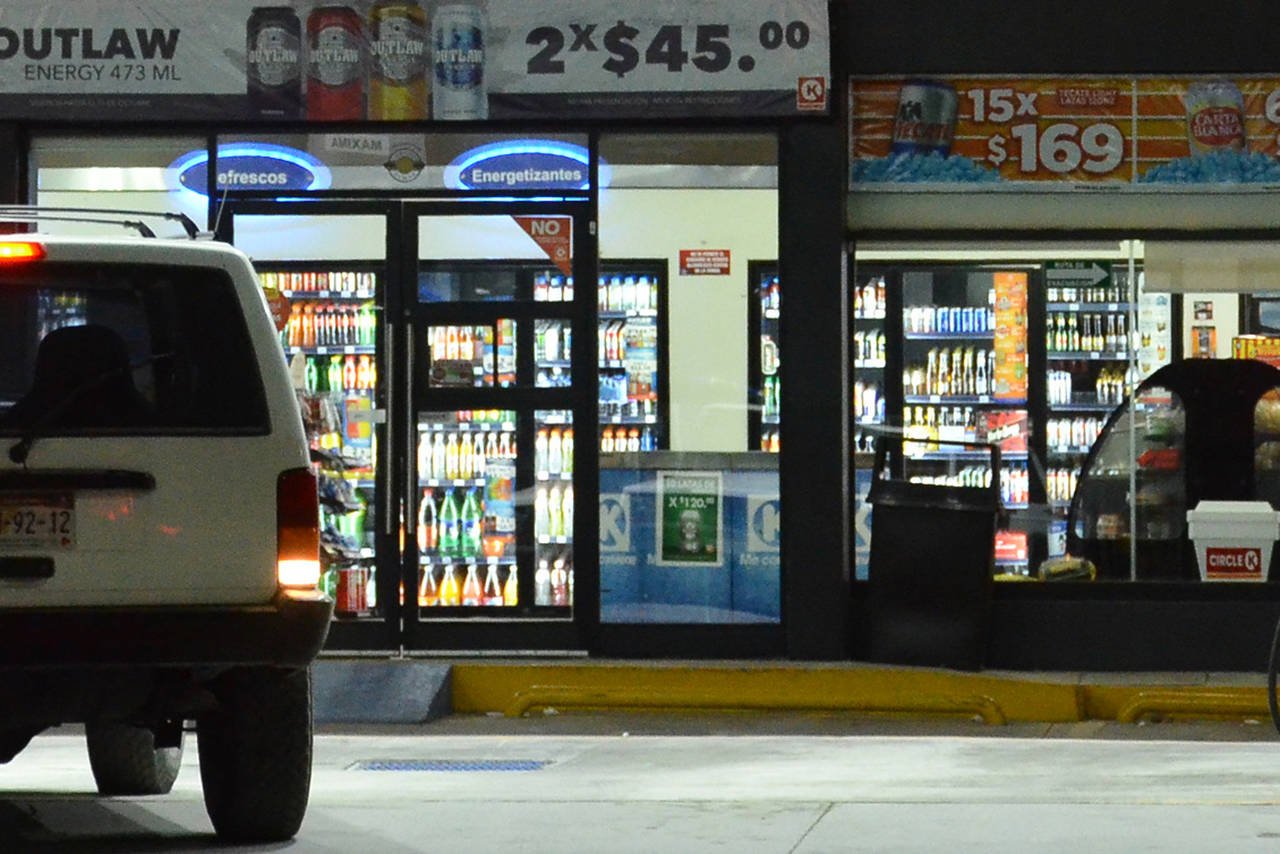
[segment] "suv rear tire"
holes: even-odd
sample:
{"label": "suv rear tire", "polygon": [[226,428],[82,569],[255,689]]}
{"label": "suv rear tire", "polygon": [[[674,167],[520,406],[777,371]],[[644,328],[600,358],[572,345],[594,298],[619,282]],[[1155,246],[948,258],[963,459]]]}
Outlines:
{"label": "suv rear tire", "polygon": [[200,718],[197,723],[199,762],[206,809],[218,836],[238,842],[275,842],[293,838],[302,823],[309,795],[311,766],[313,710],[309,669],[255,667],[232,670],[220,678],[213,688],[221,708]]}
{"label": "suv rear tire", "polygon": [[91,768],[99,793],[103,795],[154,795],[167,794],[171,789],[180,769],[183,750],[181,739],[176,747],[157,747],[155,733],[151,728],[110,721],[88,721],[85,726],[87,746]]}

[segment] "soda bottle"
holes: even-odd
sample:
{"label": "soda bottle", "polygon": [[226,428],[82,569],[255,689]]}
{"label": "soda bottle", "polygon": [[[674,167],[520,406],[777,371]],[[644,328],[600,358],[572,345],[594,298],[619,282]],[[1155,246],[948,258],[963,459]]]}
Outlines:
{"label": "soda bottle", "polygon": [[309,356],[305,358],[305,389],[309,392],[314,392],[318,391],[319,373],[314,359]]}
{"label": "soda bottle", "polygon": [[371,361],[369,355],[360,355],[357,364],[356,388],[362,390],[368,390],[373,388],[371,372]]}
{"label": "soda bottle", "polygon": [[461,552],[466,556],[475,557],[481,553],[482,513],[480,505],[476,497],[476,489],[468,489],[463,503],[461,517]]}
{"label": "soda bottle", "polygon": [[547,449],[547,459],[548,471],[553,474],[557,474],[562,471],[563,463],[563,454],[562,435],[559,429],[550,431]]}
{"label": "soda bottle", "polygon": [[498,564],[490,563],[487,570],[483,593],[483,604],[489,606],[502,606],[504,602],[504,596],[498,580]]}
{"label": "soda bottle", "polygon": [[469,607],[482,605],[483,593],[480,581],[478,577],[478,568],[475,563],[468,564],[461,595],[462,600],[461,605]]}
{"label": "soda bottle", "polygon": [[555,606],[565,606],[569,605],[568,594],[568,576],[565,566],[565,560],[562,556],[554,560],[550,574],[551,604]]}
{"label": "soda bottle", "polygon": [[535,471],[540,473],[548,471],[548,432],[545,428],[537,431],[535,442]]}
{"label": "soda bottle", "polygon": [[309,54],[307,85],[307,114],[309,119],[359,121],[365,117],[363,85],[365,61],[363,54],[362,22],[356,12],[344,6],[328,5],[315,7],[307,19]]}
{"label": "soda bottle", "polygon": [[514,566],[508,569],[508,573],[503,588],[503,601],[506,606],[510,607],[518,604],[518,584],[517,573]]}
{"label": "soda bottle", "polygon": [[535,493],[535,535],[540,538],[550,537],[550,521],[548,503],[549,498],[547,487],[539,486]]}
{"label": "soda bottle", "polygon": [[405,120],[426,118],[429,99],[429,89],[427,80],[428,36],[426,15],[415,0],[378,0],[369,11],[369,33],[371,45],[368,115],[371,120]]}
{"label": "soda bottle", "polygon": [[330,357],[327,373],[327,387],[329,391],[340,391],[343,386],[343,361],[342,356],[334,355]]}
{"label": "soda bottle", "polygon": [[561,471],[565,474],[572,474],[574,467],[574,441],[572,428],[566,428],[561,441]]}
{"label": "soda bottle", "polygon": [[538,568],[535,574],[535,606],[546,606],[552,603],[551,573],[548,560],[542,558],[538,564]]}
{"label": "soda bottle", "polygon": [[473,475],[472,452],[472,443],[466,434],[460,434],[458,441],[458,465],[456,477],[469,480]]}
{"label": "soda bottle", "polygon": [[457,439],[455,434],[450,433],[445,445],[444,456],[444,477],[451,480],[459,477],[459,459]]}
{"label": "soda bottle", "polygon": [[564,537],[564,527],[562,511],[563,507],[560,488],[558,484],[551,487],[546,499],[546,511],[548,519],[547,528],[550,537]]}
{"label": "soda bottle", "polygon": [[565,486],[562,499],[562,525],[565,535],[572,537],[574,530],[574,489],[572,483]]}
{"label": "soda bottle", "polygon": [[440,604],[440,591],[432,567],[428,565],[424,569],[419,589],[419,607],[433,607]]}
{"label": "soda bottle", "polygon": [[476,433],[471,456],[473,478],[482,479],[485,477],[487,468],[485,439],[484,433]]}
{"label": "soda bottle", "polygon": [[439,513],[438,549],[442,556],[456,556],[460,549],[460,525],[458,509],[453,489],[448,489],[444,495]]}
{"label": "soda bottle", "polygon": [[355,390],[359,387],[357,383],[358,376],[357,361],[354,355],[346,355],[343,361],[343,390],[349,392]]}
{"label": "soda bottle", "polygon": [[439,605],[448,607],[460,605],[461,595],[454,565],[445,565],[443,577],[439,587]]}
{"label": "soda bottle", "polygon": [[424,553],[435,549],[438,544],[437,511],[431,489],[425,489],[419,507],[417,537],[419,552]]}

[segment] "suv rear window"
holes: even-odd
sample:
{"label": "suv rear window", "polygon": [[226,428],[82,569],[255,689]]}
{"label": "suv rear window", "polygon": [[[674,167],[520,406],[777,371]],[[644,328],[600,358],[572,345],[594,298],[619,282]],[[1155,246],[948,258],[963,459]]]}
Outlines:
{"label": "suv rear window", "polygon": [[42,263],[0,270],[0,433],[15,434],[31,429],[41,433],[266,433],[269,427],[265,397],[252,346],[230,278],[224,271],[208,268],[149,265]]}

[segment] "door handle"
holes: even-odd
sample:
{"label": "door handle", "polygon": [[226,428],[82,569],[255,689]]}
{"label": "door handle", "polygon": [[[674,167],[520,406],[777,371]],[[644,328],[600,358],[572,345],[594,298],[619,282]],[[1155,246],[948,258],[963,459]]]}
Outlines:
{"label": "door handle", "polygon": [[[393,398],[395,387],[395,369],[394,326],[388,319],[384,326],[386,388],[384,398],[389,401]],[[394,496],[390,481],[385,483],[384,491],[383,533],[389,536],[395,533],[393,522]],[[385,462],[384,471],[389,469],[394,456],[394,446],[391,425],[388,424],[382,455]]]}

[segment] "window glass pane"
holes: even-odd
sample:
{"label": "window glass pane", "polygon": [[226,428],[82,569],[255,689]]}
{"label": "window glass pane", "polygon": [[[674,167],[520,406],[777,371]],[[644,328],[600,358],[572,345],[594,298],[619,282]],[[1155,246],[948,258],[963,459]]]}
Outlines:
{"label": "window glass pane", "polygon": [[602,186],[596,347],[599,376],[601,619],[610,623],[766,623],[779,621],[781,504],[778,488],[778,453],[782,439],[782,289],[777,252],[776,138],[769,134],[605,134],[599,149],[612,183]]}
{"label": "window glass pane", "polygon": [[2,273],[0,282],[0,428],[6,432],[33,426],[52,432],[140,429],[150,432],[183,431],[266,431],[266,404],[253,353],[232,284],[223,271],[103,264],[41,264]]}

